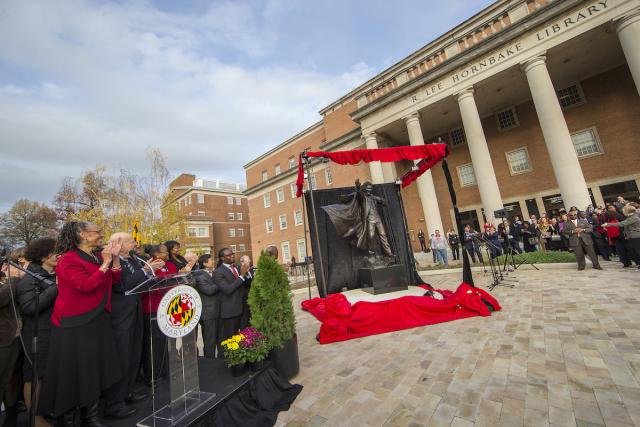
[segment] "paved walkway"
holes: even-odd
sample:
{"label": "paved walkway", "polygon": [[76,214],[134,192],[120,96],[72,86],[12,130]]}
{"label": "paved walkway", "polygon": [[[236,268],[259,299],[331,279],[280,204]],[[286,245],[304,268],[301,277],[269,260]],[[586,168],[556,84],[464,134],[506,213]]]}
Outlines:
{"label": "paved walkway", "polygon": [[[505,309],[489,318],[478,317],[320,346],[315,340],[320,325],[314,318],[298,308],[307,293],[296,293],[295,300],[301,371],[294,381],[304,385],[304,389],[290,410],[280,414],[277,426],[531,426],[544,425],[567,426],[615,426],[640,425],[640,271],[623,269],[614,263],[603,263],[605,271],[587,270],[583,272],[565,269],[537,271],[521,269],[516,273],[520,283],[514,289],[496,288],[493,292]],[[460,281],[459,275],[437,275],[432,282],[436,287],[454,289]],[[476,274],[476,285],[486,285],[490,277]]]}

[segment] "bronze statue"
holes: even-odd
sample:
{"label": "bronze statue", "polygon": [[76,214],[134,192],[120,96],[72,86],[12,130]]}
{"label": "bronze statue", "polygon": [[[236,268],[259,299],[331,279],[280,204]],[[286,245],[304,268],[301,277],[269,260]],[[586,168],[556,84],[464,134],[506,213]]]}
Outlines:
{"label": "bronze statue", "polygon": [[322,208],[332,221],[338,235],[360,249],[366,251],[371,255],[376,254],[376,241],[379,241],[384,254],[389,257],[395,257],[391,249],[382,220],[378,212],[377,203],[387,206],[386,200],[372,194],[373,186],[369,181],[361,185],[356,179],[354,192],[342,197],[343,203],[324,206]]}

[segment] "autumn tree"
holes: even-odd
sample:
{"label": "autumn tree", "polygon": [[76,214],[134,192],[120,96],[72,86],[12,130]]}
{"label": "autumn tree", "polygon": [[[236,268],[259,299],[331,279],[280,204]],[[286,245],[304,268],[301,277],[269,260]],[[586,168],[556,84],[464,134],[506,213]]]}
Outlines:
{"label": "autumn tree", "polygon": [[2,240],[12,245],[28,245],[32,240],[50,235],[55,233],[57,222],[57,216],[55,211],[46,205],[40,203],[23,199],[18,201],[5,213],[0,216],[0,233]]}
{"label": "autumn tree", "polygon": [[134,224],[139,223],[142,242],[158,242],[174,239],[187,243],[188,238],[183,227],[183,218],[176,204],[172,202],[168,189],[170,174],[166,164],[166,157],[157,149],[148,149],[147,154],[149,169],[145,175],[137,175],[124,169],[113,175],[107,174],[104,167],[98,166],[94,170],[85,171],[80,178],[65,178],[54,200],[54,204],[59,218],[66,221],[70,220],[89,221],[98,224],[107,235],[117,231],[132,232]]}

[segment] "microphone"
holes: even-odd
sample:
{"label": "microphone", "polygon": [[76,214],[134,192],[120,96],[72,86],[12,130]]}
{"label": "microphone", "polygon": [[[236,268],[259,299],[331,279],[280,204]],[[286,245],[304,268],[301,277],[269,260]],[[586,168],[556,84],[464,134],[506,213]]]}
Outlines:
{"label": "microphone", "polygon": [[140,257],[133,251],[133,250],[129,252],[130,257],[134,259],[134,260],[138,260],[144,263],[150,270],[153,277],[156,277],[156,275],[153,268],[147,261]]}

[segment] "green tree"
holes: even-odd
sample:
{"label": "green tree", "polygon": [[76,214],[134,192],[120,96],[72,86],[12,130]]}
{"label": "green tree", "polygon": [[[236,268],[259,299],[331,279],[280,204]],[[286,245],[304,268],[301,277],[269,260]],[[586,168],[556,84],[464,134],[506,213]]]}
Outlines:
{"label": "green tree", "polygon": [[3,240],[13,245],[27,245],[33,240],[55,233],[57,222],[56,212],[45,204],[23,199],[18,201],[12,206],[8,212],[0,216],[0,232]]}
{"label": "green tree", "polygon": [[295,319],[287,275],[275,258],[262,252],[258,262],[256,273],[252,282],[248,298],[248,303],[251,309],[251,325],[264,333],[267,337],[271,347],[282,347],[285,342],[293,337],[295,333]]}

